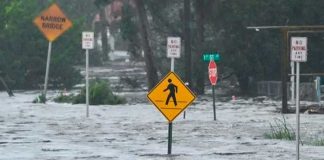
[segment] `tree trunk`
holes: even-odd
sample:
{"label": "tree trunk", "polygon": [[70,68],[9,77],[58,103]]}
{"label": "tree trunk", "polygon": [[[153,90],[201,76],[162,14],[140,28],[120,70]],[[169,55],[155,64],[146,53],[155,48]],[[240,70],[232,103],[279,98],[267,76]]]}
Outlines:
{"label": "tree trunk", "polygon": [[248,77],[245,75],[237,74],[237,76],[240,88],[240,93],[243,95],[247,95],[248,93],[249,88]]}
{"label": "tree trunk", "polygon": [[142,47],[144,51],[144,56],[146,67],[147,76],[148,80],[148,85],[149,89],[151,89],[157,84],[158,80],[157,71],[153,61],[153,55],[152,50],[149,43],[148,34],[147,30],[148,20],[145,7],[144,8],[144,4],[142,0],[135,0],[137,14],[138,14],[139,21],[139,25],[140,33],[141,37]]}
{"label": "tree trunk", "polygon": [[197,22],[196,20],[197,26],[197,39],[196,43],[198,52],[196,54],[196,62],[195,66],[196,70],[196,86],[195,86],[197,94],[204,94],[205,71],[208,68],[204,68],[205,65],[202,59],[202,55],[204,50],[204,1],[198,0],[196,0],[195,7],[196,7],[197,17]]}
{"label": "tree trunk", "polygon": [[108,23],[106,19],[105,12],[105,7],[102,7],[100,10],[100,30],[101,34],[102,50],[102,57],[103,61],[109,60],[108,59],[108,44],[107,29]]}
{"label": "tree trunk", "polygon": [[191,15],[190,10],[190,0],[184,0],[184,43],[185,61],[185,81],[189,83],[189,87],[192,86],[192,61],[191,48],[190,23],[190,19]]}
{"label": "tree trunk", "polygon": [[0,80],[2,83],[7,92],[10,97],[15,95],[13,93],[12,91],[8,86],[4,80],[3,77],[0,76]]}

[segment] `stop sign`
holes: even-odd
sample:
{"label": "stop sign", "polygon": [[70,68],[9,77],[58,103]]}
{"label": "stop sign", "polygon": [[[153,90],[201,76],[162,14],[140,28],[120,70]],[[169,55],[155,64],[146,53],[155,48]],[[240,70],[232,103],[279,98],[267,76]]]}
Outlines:
{"label": "stop sign", "polygon": [[209,75],[209,79],[212,85],[216,85],[217,81],[217,67],[216,63],[212,60],[211,60],[208,67]]}

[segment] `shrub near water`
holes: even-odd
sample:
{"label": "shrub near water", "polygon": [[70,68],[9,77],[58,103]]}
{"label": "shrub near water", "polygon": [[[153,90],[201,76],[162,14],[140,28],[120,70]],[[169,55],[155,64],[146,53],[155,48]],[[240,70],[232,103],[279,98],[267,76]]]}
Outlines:
{"label": "shrub near water", "polygon": [[46,103],[46,99],[47,101],[45,94],[41,94],[37,96],[32,102],[33,103]]}
{"label": "shrub near water", "polygon": [[313,145],[318,146],[324,146],[324,139],[320,139],[315,141],[314,140]]}
{"label": "shrub near water", "polygon": [[[89,90],[89,103],[92,105],[110,104],[112,105],[117,104],[121,104],[126,103],[126,102],[125,98],[115,95],[114,95],[107,82],[98,80],[100,81],[96,81],[90,85]],[[81,91],[81,93],[75,97],[73,102],[74,104],[85,103],[86,94],[86,90],[84,87]]]}
{"label": "shrub near water", "polygon": [[58,97],[54,98],[54,102],[61,103],[72,103],[74,101],[75,97],[72,93],[72,95],[66,95],[62,93],[60,93],[60,95]]}
{"label": "shrub near water", "polygon": [[315,146],[324,146],[324,139],[322,138],[317,138],[319,137],[315,138],[314,138],[310,140],[309,141],[307,144]]}
{"label": "shrub near water", "polygon": [[291,127],[289,129],[288,125],[289,125],[286,121],[285,117],[283,115],[283,119],[276,119],[274,123],[275,124],[270,123],[270,133],[266,133],[264,134],[266,138],[273,139],[278,139],[291,140],[295,140],[295,133]]}

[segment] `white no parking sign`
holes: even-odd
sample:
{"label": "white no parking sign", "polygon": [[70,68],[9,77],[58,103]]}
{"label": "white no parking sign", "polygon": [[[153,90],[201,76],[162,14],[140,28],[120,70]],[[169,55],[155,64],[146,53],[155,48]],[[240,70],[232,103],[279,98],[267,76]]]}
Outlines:
{"label": "white no parking sign", "polygon": [[93,49],[94,47],[94,32],[82,32],[82,48],[85,49]]}
{"label": "white no parking sign", "polygon": [[292,37],[291,40],[291,61],[300,62],[306,62],[307,60],[307,37]]}

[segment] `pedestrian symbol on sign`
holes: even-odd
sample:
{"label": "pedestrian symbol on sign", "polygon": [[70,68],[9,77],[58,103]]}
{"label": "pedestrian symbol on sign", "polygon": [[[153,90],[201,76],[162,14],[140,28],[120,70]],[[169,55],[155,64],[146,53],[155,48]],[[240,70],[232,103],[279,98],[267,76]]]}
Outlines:
{"label": "pedestrian symbol on sign", "polygon": [[148,98],[155,106],[165,117],[169,122],[171,122],[184,110],[194,101],[195,97],[195,96],[191,91],[174,72],[171,72],[165,76],[148,94],[147,96]]}
{"label": "pedestrian symbol on sign", "polygon": [[171,79],[168,79],[169,84],[166,89],[163,90],[164,93],[165,91],[169,90],[169,94],[168,96],[165,104],[168,105],[170,99],[172,96],[173,101],[175,106],[177,106],[176,93],[178,92],[178,88],[177,86],[173,84]]}

